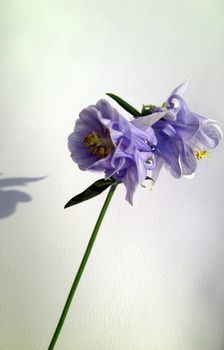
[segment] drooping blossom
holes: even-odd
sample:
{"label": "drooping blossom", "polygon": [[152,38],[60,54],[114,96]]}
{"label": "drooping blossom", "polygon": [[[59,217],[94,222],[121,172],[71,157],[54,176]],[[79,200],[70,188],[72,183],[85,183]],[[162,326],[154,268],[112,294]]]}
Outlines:
{"label": "drooping blossom", "polygon": [[133,121],[133,124],[146,131],[146,125],[152,127],[154,131],[158,141],[154,152],[156,160],[156,165],[151,173],[154,180],[158,177],[159,172],[163,165],[169,170],[174,177],[178,178],[184,175],[190,175],[194,173],[197,167],[198,160],[202,159],[208,155],[208,151],[217,146],[222,136],[221,130],[220,129],[215,121],[199,115],[191,111],[182,97],[188,85],[187,81],[175,89],[167,100],[164,106],[155,108],[154,112],[163,112],[164,114],[162,118],[151,119],[150,115],[143,118],[139,118]]}
{"label": "drooping blossom", "polygon": [[99,100],[96,105],[92,105],[82,110],[77,121],[73,132],[68,139],[68,145],[73,161],[76,162],[81,170],[103,171],[106,179],[112,177],[117,180],[123,182],[126,188],[126,199],[132,204],[134,192],[138,184],[140,184],[145,180],[148,171],[152,170],[155,165],[153,150],[157,142],[154,131],[151,127],[147,127],[147,132],[136,127],[126,119],[114,108],[105,100]]}

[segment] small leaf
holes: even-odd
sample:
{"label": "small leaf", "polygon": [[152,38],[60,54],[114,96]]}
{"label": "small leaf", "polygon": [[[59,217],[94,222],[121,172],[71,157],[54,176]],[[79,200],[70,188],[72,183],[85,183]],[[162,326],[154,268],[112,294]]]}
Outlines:
{"label": "small leaf", "polygon": [[115,183],[115,180],[114,179],[110,179],[104,180],[106,179],[100,179],[95,182],[89,187],[84,191],[77,195],[67,202],[64,208],[67,208],[80,203],[84,201],[88,200],[100,194],[101,193],[114,183]]}
{"label": "small leaf", "polygon": [[141,113],[136,109],[125,101],[116,95],[111,93],[109,93],[105,94],[109,96],[113,99],[123,108],[128,112],[135,117],[141,116]]}

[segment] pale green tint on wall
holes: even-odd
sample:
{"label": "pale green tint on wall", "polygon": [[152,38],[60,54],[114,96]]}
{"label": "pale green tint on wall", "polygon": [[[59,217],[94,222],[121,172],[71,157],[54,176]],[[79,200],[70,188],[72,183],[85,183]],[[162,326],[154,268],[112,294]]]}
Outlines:
{"label": "pale green tint on wall", "polygon": [[[81,172],[68,156],[67,138],[81,109],[103,97],[106,92],[115,92],[139,108],[142,103],[161,103],[176,86],[188,77],[191,83],[186,99],[193,110],[217,120],[223,129],[224,71],[224,1],[95,1],[21,1],[2,1],[0,7],[1,40],[0,47],[1,60],[0,91],[1,96],[0,137],[1,178],[49,176],[45,179],[28,184],[26,188],[16,185],[1,189],[0,195],[11,190],[21,191],[30,195],[33,201],[19,203],[14,214],[0,220],[0,274],[1,278],[0,299],[0,350],[46,350],[105,195],[66,211],[62,207],[69,198],[83,189],[101,175]],[[56,348],[63,350],[222,350],[224,345],[224,325],[223,314],[224,302],[223,257],[224,231],[223,144],[212,155],[212,159],[201,162],[194,180],[175,180],[164,170],[154,191],[141,188],[136,194],[134,207],[130,207],[124,200],[125,191],[122,187],[118,189],[103,225]]]}

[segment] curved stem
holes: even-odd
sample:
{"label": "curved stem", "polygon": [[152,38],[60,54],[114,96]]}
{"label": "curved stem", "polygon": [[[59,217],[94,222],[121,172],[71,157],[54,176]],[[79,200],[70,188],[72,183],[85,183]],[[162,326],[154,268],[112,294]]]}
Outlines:
{"label": "curved stem", "polygon": [[106,212],[113,195],[117,185],[117,183],[116,183],[111,186],[111,187],[98,218],[93,231],[87,247],[81,263],[70,291],[60,318],[57,326],[48,349],[49,350],[53,350],[61,330],[63,326],[65,320],[74,295],[85,267],[91,252],[94,243],[98,232]]}

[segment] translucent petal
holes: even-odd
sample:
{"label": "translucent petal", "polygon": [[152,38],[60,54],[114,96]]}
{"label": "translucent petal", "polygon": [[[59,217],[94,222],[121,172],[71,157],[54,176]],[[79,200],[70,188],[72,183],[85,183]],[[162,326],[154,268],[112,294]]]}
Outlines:
{"label": "translucent petal", "polygon": [[186,80],[186,81],[182,83],[172,91],[171,95],[178,95],[182,97],[183,97],[183,96],[187,90],[189,86],[189,79]]}

